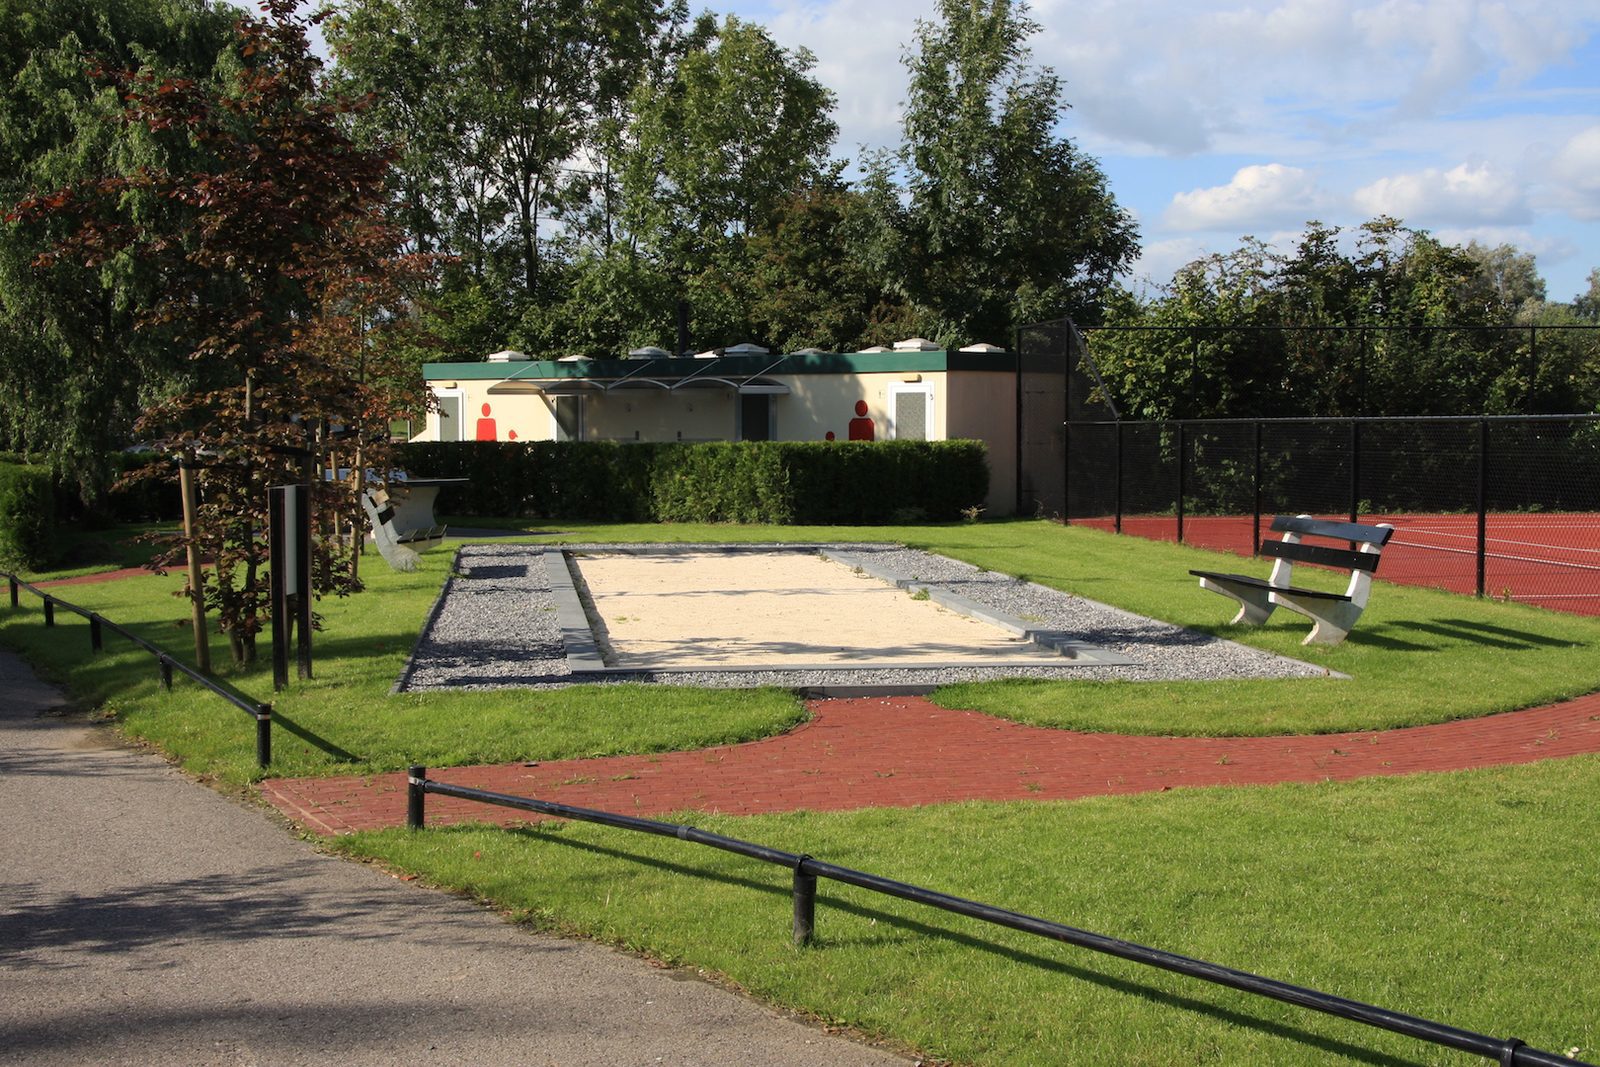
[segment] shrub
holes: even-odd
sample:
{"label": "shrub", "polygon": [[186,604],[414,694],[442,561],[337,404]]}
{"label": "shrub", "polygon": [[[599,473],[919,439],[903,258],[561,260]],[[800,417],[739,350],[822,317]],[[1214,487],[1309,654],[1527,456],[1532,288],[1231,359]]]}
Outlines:
{"label": "shrub", "polygon": [[50,564],[56,544],[55,498],[49,471],[45,467],[12,463],[0,463],[0,565],[12,568],[38,570]]}
{"label": "shrub", "polygon": [[977,441],[891,442],[720,442],[698,443],[530,442],[424,442],[400,447],[399,460],[413,474],[434,477],[466,477],[471,484],[441,493],[438,510],[446,514],[627,522],[740,522],[782,524],[873,524],[924,520],[953,521],[985,499],[989,482],[984,446]]}

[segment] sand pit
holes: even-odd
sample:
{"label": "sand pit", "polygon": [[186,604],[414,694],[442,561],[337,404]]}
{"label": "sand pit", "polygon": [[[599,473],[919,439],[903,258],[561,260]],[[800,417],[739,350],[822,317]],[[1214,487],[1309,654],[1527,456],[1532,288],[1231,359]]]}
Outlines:
{"label": "sand pit", "polygon": [[573,554],[602,656],[608,667],[647,670],[761,666],[778,670],[818,664],[904,666],[948,664],[1059,664],[1062,656],[992,624],[938,604],[926,592],[909,592],[861,570],[814,553],[787,551],[755,552],[677,551]]}
{"label": "sand pit", "polygon": [[[923,692],[955,682],[1003,678],[1157,680],[1327,676],[1327,670],[1132,614],[1021,579],[904,546],[857,543],[777,545],[475,545],[462,547],[395,689],[405,691],[469,688],[554,688],[577,683],[655,683],[708,687],[782,686],[817,696]],[[647,578],[644,568],[618,582],[606,580],[603,569],[654,560],[663,578]],[[713,559],[709,573],[691,559],[699,554]],[[671,616],[646,615],[666,604]]]}

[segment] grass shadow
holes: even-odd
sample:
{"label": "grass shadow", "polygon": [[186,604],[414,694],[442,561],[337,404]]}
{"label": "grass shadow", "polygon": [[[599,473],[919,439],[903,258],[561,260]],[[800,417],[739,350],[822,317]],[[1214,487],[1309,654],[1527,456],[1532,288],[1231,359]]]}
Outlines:
{"label": "grass shadow", "polygon": [[273,724],[330,756],[336,763],[365,763],[362,757],[313,732],[282,713],[275,710],[272,717]]}
{"label": "grass shadow", "polygon": [[1581,643],[1553,638],[1540,634],[1470,620],[1451,618],[1425,622],[1416,621],[1391,624],[1401,628],[1430,633],[1449,639],[1505,649],[1526,649],[1534,647],[1563,648],[1581,647]]}

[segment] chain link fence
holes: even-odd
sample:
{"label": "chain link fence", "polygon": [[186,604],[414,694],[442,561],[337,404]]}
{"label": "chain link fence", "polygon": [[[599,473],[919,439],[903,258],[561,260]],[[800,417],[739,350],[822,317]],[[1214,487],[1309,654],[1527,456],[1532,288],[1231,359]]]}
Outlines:
{"label": "chain link fence", "polygon": [[1600,615],[1600,416],[1507,416],[1322,419],[1192,420],[1164,422],[1078,421],[1066,424],[1065,521],[1250,556],[1274,514],[1304,514],[1369,523],[1390,522],[1398,531],[1383,554],[1382,578],[1516,601],[1583,614]]}

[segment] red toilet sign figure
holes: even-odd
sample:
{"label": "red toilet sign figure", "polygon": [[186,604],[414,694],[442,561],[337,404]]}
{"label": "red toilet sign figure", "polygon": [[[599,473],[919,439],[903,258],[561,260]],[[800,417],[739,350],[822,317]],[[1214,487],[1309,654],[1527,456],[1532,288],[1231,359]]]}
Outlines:
{"label": "red toilet sign figure", "polygon": [[858,400],[855,404],[856,417],[851,419],[848,424],[848,441],[875,441],[875,421],[867,415],[869,405],[863,400]]}
{"label": "red toilet sign figure", "polygon": [[475,439],[479,441],[493,441],[497,439],[497,426],[496,421],[491,415],[491,405],[485,402],[482,406],[482,413],[483,417],[477,420],[476,426]]}

